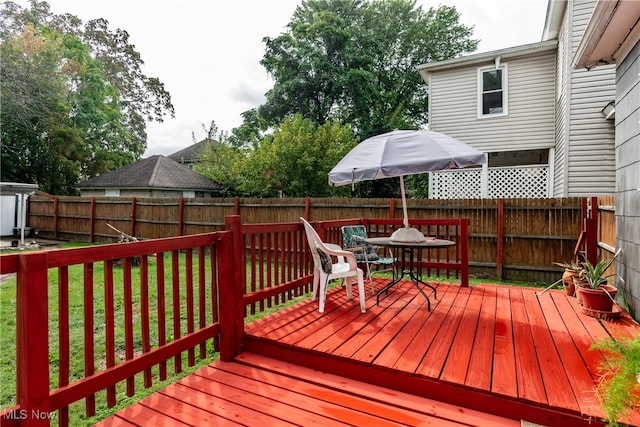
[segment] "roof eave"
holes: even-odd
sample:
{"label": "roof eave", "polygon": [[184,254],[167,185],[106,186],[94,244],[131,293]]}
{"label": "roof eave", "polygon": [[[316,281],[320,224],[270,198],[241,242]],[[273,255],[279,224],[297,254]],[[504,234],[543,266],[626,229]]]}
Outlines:
{"label": "roof eave", "polygon": [[105,190],[112,189],[117,189],[131,191],[150,191],[148,190],[157,191],[217,191],[221,189],[221,186],[216,188],[210,187],[186,188],[188,187],[137,187],[115,186],[86,187],[77,186],[75,187],[79,189],[85,191]]}
{"label": "roof eave", "polygon": [[567,0],[549,0],[547,7],[544,27],[542,37],[542,41],[557,39],[567,6]]}
{"label": "roof eave", "polygon": [[418,65],[417,70],[427,84],[429,75],[432,71],[440,71],[470,66],[492,62],[499,56],[502,61],[532,55],[551,50],[557,49],[557,39],[519,46],[506,48],[498,50],[475,54],[447,60]]}
{"label": "roof eave", "polygon": [[599,0],[596,4],[576,51],[572,65],[575,68],[585,68],[590,69],[597,66],[618,63],[624,60],[640,38],[640,2],[629,0],[605,1]]}

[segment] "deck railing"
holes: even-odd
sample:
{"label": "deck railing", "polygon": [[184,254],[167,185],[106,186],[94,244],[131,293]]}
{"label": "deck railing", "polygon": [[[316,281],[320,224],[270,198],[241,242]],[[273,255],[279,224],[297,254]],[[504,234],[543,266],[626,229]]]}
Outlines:
{"label": "deck railing", "polygon": [[144,388],[152,386],[152,368],[157,369],[160,381],[167,378],[168,364],[172,362],[174,374],[181,373],[183,361],[193,367],[197,354],[200,359],[219,349],[221,357],[231,358],[228,348],[219,344],[226,342],[219,309],[219,300],[232,300],[232,282],[231,235],[227,232],[128,243],[35,252],[1,257],[1,274],[16,272],[16,354],[17,366],[16,393],[18,406],[2,412],[3,425],[49,425],[50,419],[57,417],[60,425],[68,425],[68,406],[84,397],[88,417],[96,413],[96,393],[105,389],[107,407],[116,405],[116,383],[126,382],[126,395],[131,396],[136,392],[135,374],[142,372]]}
{"label": "deck railing", "polygon": [[[16,319],[3,319],[3,328],[15,324],[15,350],[4,348],[3,352],[14,351],[17,364],[15,380],[16,405],[0,412],[2,426],[48,425],[54,417],[62,427],[69,424],[69,405],[84,399],[87,416],[94,416],[97,407],[116,405],[117,387],[122,387],[128,396],[133,396],[139,387],[149,388],[156,380],[164,380],[183,371],[183,363],[193,367],[197,359],[208,359],[219,353],[221,360],[231,360],[242,351],[245,316],[310,291],[312,262],[301,223],[269,224],[241,224],[238,216],[225,217],[226,231],[127,243],[2,255],[0,261],[0,274],[17,273],[15,292]],[[413,224],[432,236],[454,240],[458,243],[452,253],[448,249],[426,258],[425,267],[453,270],[460,274],[462,284],[466,285],[468,276],[467,231],[468,220],[422,220]],[[320,233],[334,243],[341,243],[340,226],[359,222],[365,224],[372,236],[386,234],[402,224],[398,220],[358,219],[314,223]],[[12,293],[3,291],[3,298]]]}

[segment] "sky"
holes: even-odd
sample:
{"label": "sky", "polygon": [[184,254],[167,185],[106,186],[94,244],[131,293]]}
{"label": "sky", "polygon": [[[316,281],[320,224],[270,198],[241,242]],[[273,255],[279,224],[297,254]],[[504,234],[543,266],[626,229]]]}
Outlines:
{"label": "sky", "polygon": [[[128,32],[130,39],[144,62],[142,69],[147,76],[159,78],[171,96],[176,118],[166,116],[163,123],[149,123],[147,127],[148,139],[147,149],[143,157],[159,154],[169,155],[203,139],[206,135],[204,128],[208,128],[213,120],[220,130],[228,132],[242,123],[241,113],[262,104],[265,100],[264,95],[274,84],[260,63],[264,53],[263,37],[276,37],[285,31],[296,7],[303,0],[47,0],[55,14],[71,13],[86,21],[101,17],[109,21],[110,29],[120,28]],[[426,9],[443,5],[455,6],[461,16],[461,23],[474,27],[473,38],[480,40],[477,53],[484,52],[541,41],[548,0],[417,0],[417,4]],[[27,0],[14,0],[23,7],[28,5]]]}

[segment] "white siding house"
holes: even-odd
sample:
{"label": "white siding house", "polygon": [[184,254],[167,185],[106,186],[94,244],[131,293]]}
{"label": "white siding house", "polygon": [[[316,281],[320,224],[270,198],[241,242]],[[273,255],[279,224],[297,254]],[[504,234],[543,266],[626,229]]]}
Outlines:
{"label": "white siding house", "polygon": [[[450,135],[487,153],[489,162],[488,167],[482,174],[486,177],[480,194],[466,194],[471,197],[544,197],[548,195],[551,169],[549,162],[555,144],[554,123],[554,75],[557,42],[553,40],[459,58],[420,66],[419,72],[430,87],[429,108],[430,129]],[[468,171],[433,174],[432,197],[448,198],[457,194],[443,193],[455,178],[474,173]],[[448,181],[448,185],[439,185],[443,180]]]}
{"label": "white siding house", "polygon": [[[608,66],[593,74],[571,68],[571,61],[594,5],[594,0],[555,1],[550,0],[542,42],[420,65],[418,71],[429,87],[429,129],[448,134],[487,153],[489,161],[484,171],[452,171],[432,175],[432,197],[440,198],[467,197],[554,197],[610,194],[614,192],[615,169],[613,121],[604,119],[601,111],[615,96],[615,70]],[[471,189],[462,195],[459,188]],[[481,179],[480,184],[472,183],[472,179]]]}
{"label": "white siding house", "polygon": [[[603,67],[590,73],[585,69],[575,69],[569,65],[568,75],[569,81],[569,108],[567,112],[569,149],[566,157],[567,173],[563,195],[572,196],[591,196],[599,194],[612,194],[615,189],[615,158],[614,121],[605,119],[601,112],[604,107],[615,99],[615,69],[611,65]],[[568,2],[564,22],[572,22],[570,45],[566,50],[572,60],[590,17],[596,2],[592,0],[576,0]]]}
{"label": "white siding house", "polygon": [[618,283],[626,301],[636,314],[636,320],[640,315],[640,2],[631,0],[600,1],[595,8],[578,46],[573,65],[585,74],[591,73],[595,75],[601,70],[616,66],[615,119],[615,142],[616,248],[621,250],[621,254],[617,260],[616,271],[624,280],[624,285]]}

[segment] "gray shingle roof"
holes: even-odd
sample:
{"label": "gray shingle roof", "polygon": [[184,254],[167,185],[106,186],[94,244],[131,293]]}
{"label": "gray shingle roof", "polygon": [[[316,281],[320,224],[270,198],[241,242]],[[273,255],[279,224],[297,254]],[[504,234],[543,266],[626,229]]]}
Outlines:
{"label": "gray shingle roof", "polygon": [[197,190],[209,190],[213,191],[221,189],[221,185],[162,155],[155,155],[150,157],[90,179],[76,185],[77,188],[134,188],[138,189],[143,188]]}
{"label": "gray shingle roof", "polygon": [[196,162],[201,160],[202,152],[205,147],[209,144],[216,142],[209,139],[205,139],[197,143],[192,144],[185,148],[167,156],[169,158],[177,162],[187,164]]}

